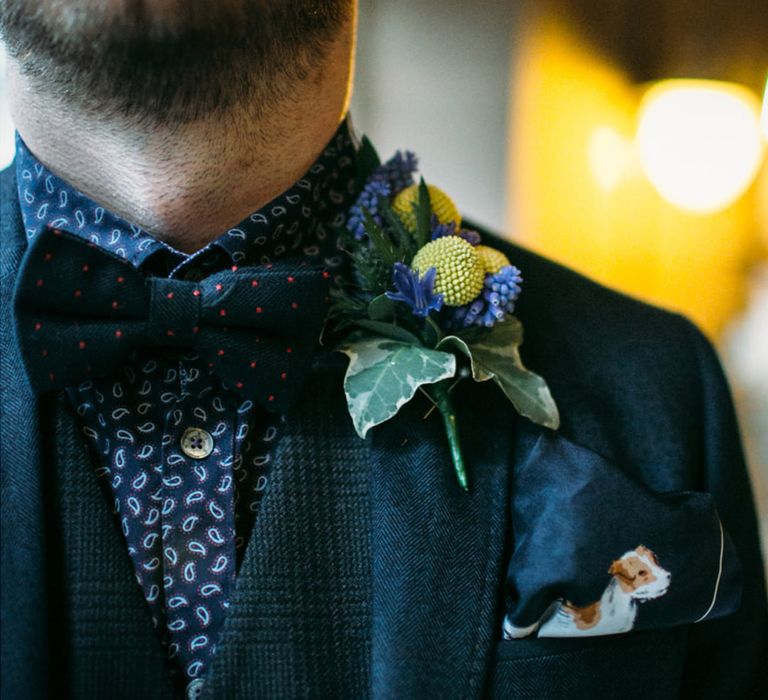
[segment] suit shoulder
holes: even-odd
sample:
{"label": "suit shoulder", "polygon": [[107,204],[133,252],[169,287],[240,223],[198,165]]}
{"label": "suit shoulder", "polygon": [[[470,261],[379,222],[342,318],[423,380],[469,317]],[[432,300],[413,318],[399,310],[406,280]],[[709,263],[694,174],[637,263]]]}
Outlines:
{"label": "suit shoulder", "polygon": [[478,229],[486,243],[503,251],[523,273],[523,291],[518,306],[518,313],[528,325],[539,325],[538,318],[547,323],[550,332],[559,327],[573,337],[586,336],[592,341],[596,338],[610,345],[612,341],[623,346],[638,343],[643,347],[650,343],[657,345],[663,340],[666,346],[683,344],[690,349],[693,335],[696,344],[708,343],[693,323],[679,313],[663,309],[607,287],[571,269],[488,231]]}

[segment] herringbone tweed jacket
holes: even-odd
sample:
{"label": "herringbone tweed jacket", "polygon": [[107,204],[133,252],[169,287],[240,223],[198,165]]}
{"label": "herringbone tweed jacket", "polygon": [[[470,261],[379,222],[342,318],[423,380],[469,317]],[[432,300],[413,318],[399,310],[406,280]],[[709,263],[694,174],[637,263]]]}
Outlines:
{"label": "herringbone tweed jacket", "polygon": [[[517,416],[501,395],[469,382],[459,395],[462,433],[473,482],[468,495],[456,488],[439,420],[421,420],[425,405],[415,402],[364,441],[356,436],[346,412],[341,384],[345,363],[342,355],[320,354],[278,450],[270,486],[241,567],[232,608],[202,698],[208,698],[616,698],[757,698],[766,675],[766,600],[752,500],[729,393],[712,348],[687,320],[619,295],[527,251],[484,234],[525,272],[525,289],[517,309],[527,331],[522,353],[527,364],[547,379],[561,411],[562,427],[551,439],[571,443],[610,462],[659,492],[691,489],[711,492],[743,563],[744,589],[741,611],[721,620],[602,638],[501,640],[505,571],[515,544],[509,508],[518,466],[553,453],[533,450],[543,431]],[[35,397],[28,388],[18,353],[11,308],[16,272],[26,244],[12,168],[2,173],[0,232],[0,455],[2,471],[2,696],[8,700],[73,697],[148,700],[174,697],[162,651],[133,573],[126,548],[93,473],[67,403],[57,396]]]}

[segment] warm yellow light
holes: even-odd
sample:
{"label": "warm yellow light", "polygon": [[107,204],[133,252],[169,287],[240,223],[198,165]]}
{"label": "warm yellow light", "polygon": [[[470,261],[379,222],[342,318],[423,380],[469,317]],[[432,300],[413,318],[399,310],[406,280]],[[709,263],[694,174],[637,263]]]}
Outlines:
{"label": "warm yellow light", "polygon": [[626,175],[631,164],[632,146],[616,129],[610,126],[599,126],[594,129],[589,139],[587,148],[589,165],[595,179],[602,191],[608,193],[613,192]]}
{"label": "warm yellow light", "polygon": [[683,209],[698,213],[712,213],[728,206],[737,200],[751,184],[758,170],[762,156],[758,98],[749,89],[734,84],[714,81],[670,80],[656,84],[647,91],[640,105],[637,139],[641,164],[649,180],[664,198]]}
{"label": "warm yellow light", "polygon": [[768,141],[768,76],[766,79],[766,84],[764,92],[762,107],[761,121],[764,138]]}

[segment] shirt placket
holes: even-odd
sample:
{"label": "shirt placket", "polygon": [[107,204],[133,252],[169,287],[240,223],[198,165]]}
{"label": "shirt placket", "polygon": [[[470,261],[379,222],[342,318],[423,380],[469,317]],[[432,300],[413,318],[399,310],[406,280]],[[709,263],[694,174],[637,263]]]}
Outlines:
{"label": "shirt placket", "polygon": [[236,417],[220,396],[216,396],[208,374],[196,363],[182,360],[179,365],[180,398],[166,416],[163,444],[162,508],[163,585],[169,641],[169,655],[183,670],[187,679],[199,679],[204,673],[215,649],[219,632],[227,611],[235,570],[234,492],[232,469],[234,447],[233,432]]}

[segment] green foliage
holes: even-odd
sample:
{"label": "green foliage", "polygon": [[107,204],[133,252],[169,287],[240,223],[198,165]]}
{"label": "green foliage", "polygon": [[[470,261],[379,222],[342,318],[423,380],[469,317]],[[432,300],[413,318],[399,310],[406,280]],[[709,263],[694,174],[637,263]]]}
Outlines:
{"label": "green foliage", "polygon": [[541,377],[525,368],[520,357],[519,349],[523,339],[522,325],[516,317],[509,317],[505,321],[498,323],[488,332],[472,342],[457,336],[448,336],[437,345],[438,349],[452,349],[465,355],[470,360],[473,377],[478,382],[492,380],[499,386],[518,412],[536,423],[552,429],[559,428],[559,412],[545,380]]}
{"label": "green foliage", "polygon": [[367,136],[363,136],[358,154],[357,163],[356,186],[356,191],[361,191],[365,185],[367,180],[379,166],[381,162],[375,148]]}
{"label": "green foliage", "polygon": [[452,353],[432,350],[407,342],[369,336],[351,339],[339,349],[351,359],[343,383],[351,418],[358,435],[364,438],[370,428],[383,422],[394,416],[403,405],[411,400],[420,386],[437,382],[454,376],[456,371],[456,358]]}
{"label": "green foliage", "polygon": [[419,182],[418,195],[418,204],[414,207],[415,211],[417,226],[417,230],[415,236],[417,249],[421,247],[431,240],[431,221],[432,215],[430,194],[426,183],[422,177]]}
{"label": "green foliage", "polygon": [[378,201],[378,206],[379,212],[387,226],[387,230],[391,237],[390,239],[398,253],[400,262],[410,263],[418,248],[414,235],[406,229],[398,215],[394,212],[385,198],[380,197]]}

